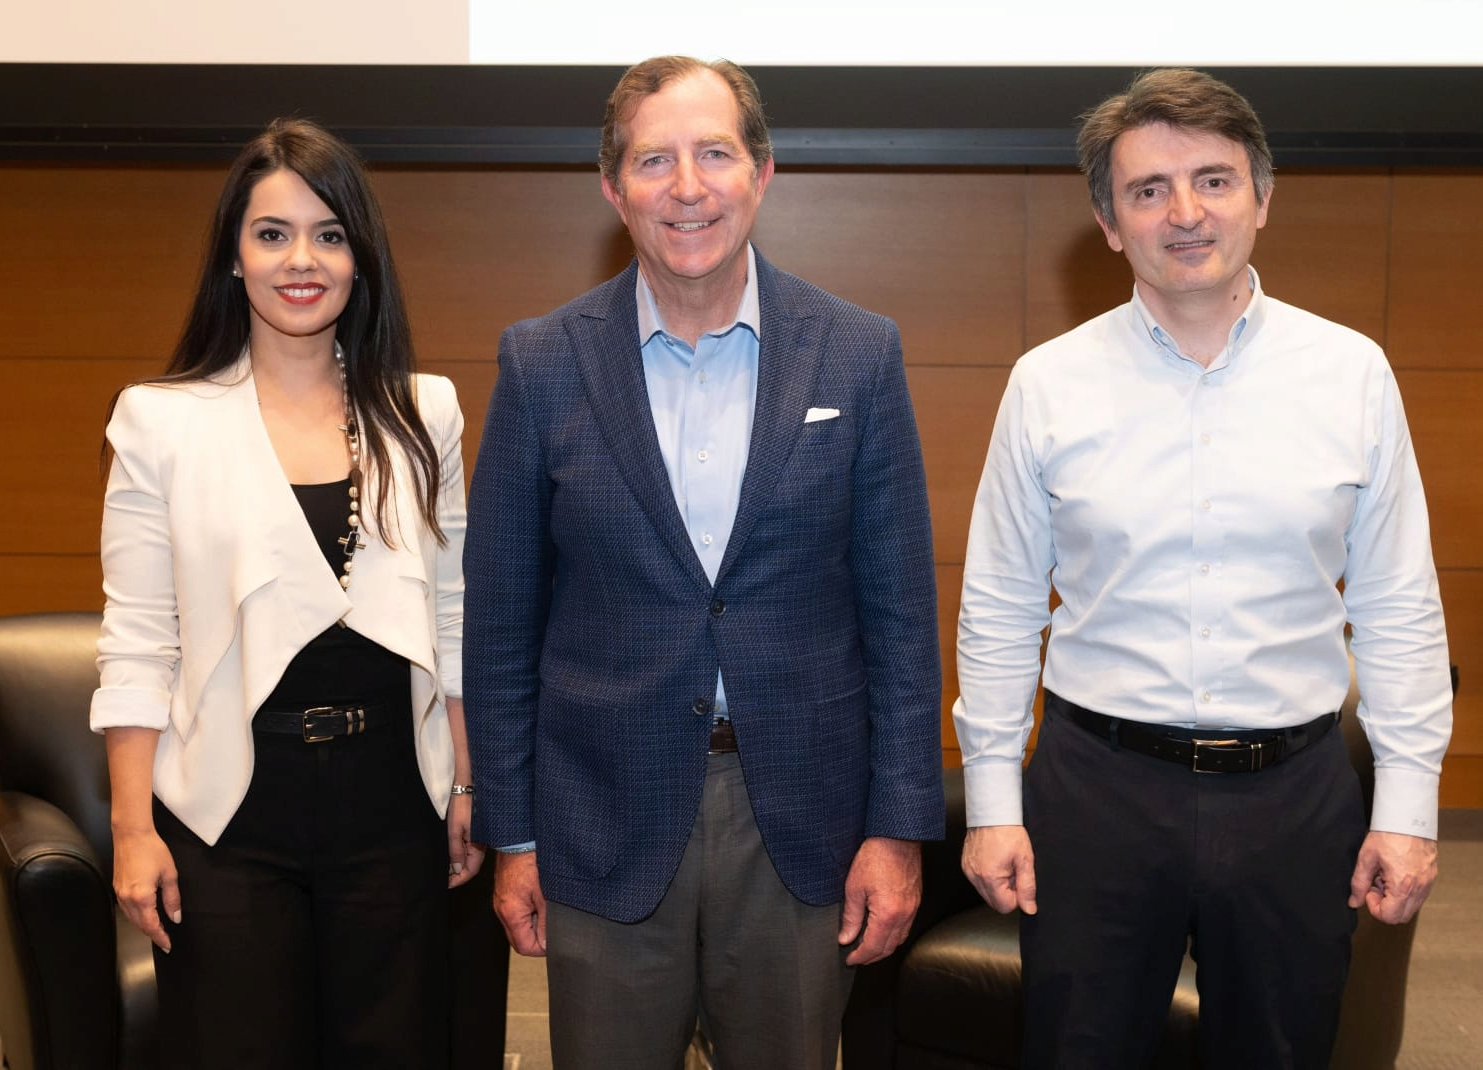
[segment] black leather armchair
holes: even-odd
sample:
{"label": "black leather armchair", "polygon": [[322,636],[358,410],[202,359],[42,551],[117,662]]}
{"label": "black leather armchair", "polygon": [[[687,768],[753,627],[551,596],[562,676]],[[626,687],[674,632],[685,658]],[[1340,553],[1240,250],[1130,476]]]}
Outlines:
{"label": "black leather armchair", "polygon": [[[111,842],[106,760],[102,738],[88,730],[88,708],[97,680],[94,658],[101,617],[95,613],[55,613],[0,618],[0,1032],[10,1070],[149,1070],[156,1065],[156,999],[150,943],[116,909],[111,888]],[[508,947],[490,905],[492,865],[452,895],[453,1051],[456,1065],[497,1065],[503,1049]]]}
{"label": "black leather armchair", "polygon": [[[1022,1019],[1017,915],[1001,916],[985,905],[961,872],[959,858],[965,830],[962,770],[944,771],[948,811],[947,840],[924,845],[924,899],[907,941],[891,958],[858,971],[843,1025],[843,1070],[1012,1070],[1020,1066]],[[1392,1070],[1401,1046],[1407,977],[1416,921],[1392,928],[1360,911],[1333,1066],[1351,1070]],[[1182,1070],[1199,1066],[1196,1036],[1199,1009],[1192,961],[1185,960],[1155,1070]],[[1370,749],[1354,712],[1357,696],[1352,686],[1341,726],[1363,788],[1367,811],[1373,794],[1373,763]]]}

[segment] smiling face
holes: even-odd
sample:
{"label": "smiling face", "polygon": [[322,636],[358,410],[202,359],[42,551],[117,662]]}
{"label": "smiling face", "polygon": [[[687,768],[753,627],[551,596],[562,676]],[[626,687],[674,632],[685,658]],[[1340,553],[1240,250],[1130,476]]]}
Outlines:
{"label": "smiling face", "polygon": [[714,71],[698,69],[644,98],[625,121],[627,154],[619,163],[617,182],[603,181],[604,194],[617,210],[631,236],[643,273],[662,305],[675,294],[696,291],[725,294],[734,290],[737,301],[746,280],[746,242],[774,166],[770,157],[760,169],[752,161],[742,137],[740,112],[732,91]]}
{"label": "smiling face", "polygon": [[298,339],[328,334],[332,341],[336,324],[345,307],[354,284],[355,264],[343,227],[334,214],[296,172],[280,168],[254,185],[239,231],[237,269],[242,278],[251,311],[251,339],[257,342],[265,331]]}
{"label": "smiling face", "polygon": [[1111,151],[1111,192],[1115,220],[1097,217],[1111,249],[1125,254],[1138,281],[1139,293],[1158,317],[1177,309],[1201,308],[1208,301],[1224,306],[1248,291],[1246,271],[1257,232],[1265,224],[1270,196],[1258,205],[1247,152],[1239,143],[1217,135],[1156,123],[1135,128],[1118,136]]}

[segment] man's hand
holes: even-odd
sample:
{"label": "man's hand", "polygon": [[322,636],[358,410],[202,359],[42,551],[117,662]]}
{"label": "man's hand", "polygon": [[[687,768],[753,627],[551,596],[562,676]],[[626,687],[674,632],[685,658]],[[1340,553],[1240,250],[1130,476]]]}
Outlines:
{"label": "man's hand", "polygon": [[1023,825],[970,827],[965,838],[962,855],[963,872],[988,904],[1001,913],[1009,913],[1017,907],[1026,914],[1036,914],[1036,885],[1033,853],[1028,835]]}
{"label": "man's hand", "polygon": [[841,946],[860,941],[844,960],[849,965],[863,965],[889,956],[905,939],[921,899],[921,855],[919,842],[872,836],[863,842],[852,863],[845,885],[845,895],[838,941]]}
{"label": "man's hand", "polygon": [[496,853],[493,907],[503,926],[510,944],[518,954],[542,958],[546,952],[546,903],[540,887],[535,851],[519,853]]}
{"label": "man's hand", "polygon": [[1413,917],[1427,898],[1438,873],[1438,848],[1435,840],[1398,833],[1370,831],[1363,842],[1351,880],[1350,908],[1357,909],[1362,903],[1377,920],[1390,924],[1403,924]]}

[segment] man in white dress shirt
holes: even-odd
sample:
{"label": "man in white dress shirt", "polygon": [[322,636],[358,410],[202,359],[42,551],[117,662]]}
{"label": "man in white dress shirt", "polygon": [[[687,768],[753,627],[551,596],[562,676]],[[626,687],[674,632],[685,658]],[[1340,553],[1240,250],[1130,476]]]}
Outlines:
{"label": "man in white dress shirt", "polygon": [[[1202,1051],[1206,1067],[1326,1067],[1335,1035],[1357,907],[1388,923],[1410,919],[1436,876],[1437,782],[1451,727],[1451,681],[1425,502],[1396,383],[1380,348],[1359,334],[1266,296],[1248,258],[1271,205],[1273,165],[1257,115],[1236,91],[1199,71],[1155,70],[1085,115],[1078,145],[1099,226],[1134,269],[1132,300],[1031,351],[1017,363],[1000,407],[972,519],[959,630],[957,723],[969,799],[963,869],[994,908],[1020,911],[1026,1009],[1026,1067],[1147,1067],[1155,1055],[1187,941],[1199,963]],[[1369,829],[1335,716],[1350,683],[1344,626],[1348,625],[1362,701],[1358,711],[1376,755],[1376,793]],[[1046,623],[1045,709],[1034,759],[1021,777]]]}

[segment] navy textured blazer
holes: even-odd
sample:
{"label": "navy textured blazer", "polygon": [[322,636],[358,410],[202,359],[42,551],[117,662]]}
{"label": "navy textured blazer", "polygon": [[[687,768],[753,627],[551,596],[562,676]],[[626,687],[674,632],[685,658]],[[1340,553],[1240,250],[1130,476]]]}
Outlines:
{"label": "navy textured blazer", "polygon": [[[640,920],[655,909],[678,866],[702,795],[717,669],[722,671],[751,804],[772,863],[792,894],[813,905],[839,901],[852,858],[866,835],[926,840],[942,836],[939,663],[933,554],[922,460],[895,325],[768,265],[757,256],[762,335],[753,430],[735,524],[713,587],[692,548],[664,467],[644,380],[635,301],[636,265],[549,315],[510,326],[500,341],[500,367],[473,476],[465,557],[465,703],[476,782],[475,838],[495,847],[535,840],[543,894],[555,901],[621,921]],[[838,409],[838,417],[805,421],[812,407]]]}

